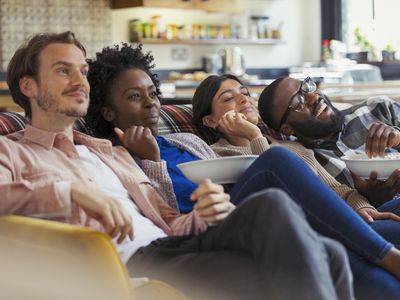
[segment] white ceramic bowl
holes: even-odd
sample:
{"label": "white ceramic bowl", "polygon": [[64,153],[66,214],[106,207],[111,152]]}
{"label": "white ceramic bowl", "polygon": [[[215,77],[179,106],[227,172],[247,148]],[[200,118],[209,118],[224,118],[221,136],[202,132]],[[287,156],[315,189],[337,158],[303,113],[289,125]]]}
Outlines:
{"label": "white ceramic bowl", "polygon": [[186,177],[195,183],[200,184],[204,179],[209,178],[214,182],[220,184],[235,183],[240,176],[258,157],[257,155],[252,155],[250,156],[234,156],[205,160],[201,160],[179,164],[177,165]]}
{"label": "white ceramic bowl", "polygon": [[400,154],[390,153],[386,154],[384,157],[368,158],[366,154],[357,154],[347,154],[341,158],[345,163],[348,168],[355,174],[363,178],[369,178],[371,172],[376,171],[378,175],[378,179],[384,180],[388,178],[392,173],[395,169],[400,168]]}

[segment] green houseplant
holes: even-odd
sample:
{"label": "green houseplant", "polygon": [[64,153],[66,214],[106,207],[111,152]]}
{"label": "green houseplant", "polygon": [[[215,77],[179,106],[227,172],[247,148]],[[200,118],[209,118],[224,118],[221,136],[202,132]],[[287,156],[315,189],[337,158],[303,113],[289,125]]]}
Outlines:
{"label": "green houseplant", "polygon": [[374,56],[375,50],[374,46],[371,43],[361,31],[361,30],[358,26],[354,31],[355,41],[355,45],[359,47],[360,51],[358,52],[356,60],[362,62],[368,61],[369,55],[370,52],[372,56],[373,54]]}

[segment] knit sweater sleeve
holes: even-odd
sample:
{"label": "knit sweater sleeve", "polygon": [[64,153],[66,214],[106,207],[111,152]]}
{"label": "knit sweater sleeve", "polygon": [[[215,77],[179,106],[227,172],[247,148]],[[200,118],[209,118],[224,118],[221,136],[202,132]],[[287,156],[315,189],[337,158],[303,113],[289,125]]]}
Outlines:
{"label": "knit sweater sleeve", "polygon": [[[166,201],[168,205],[177,210],[178,210],[178,205],[176,196],[174,192],[172,181],[168,172],[166,161],[156,162],[149,160],[143,160],[141,163],[143,171],[149,178],[153,187],[159,192]],[[168,134],[164,136],[171,144],[180,149],[187,151],[193,155],[198,157],[201,159],[206,159],[215,158],[216,156],[212,149],[202,140],[193,134],[187,133]]]}
{"label": "knit sweater sleeve", "polygon": [[325,184],[331,188],[336,194],[347,202],[349,206],[353,208],[353,210],[358,211],[359,209],[369,207],[367,208],[375,209],[369,202],[365,197],[358,193],[358,191],[344,184],[339,183],[336,179],[329,174],[319,163],[316,159],[312,150],[306,148],[300,144],[296,142],[283,142],[280,146],[284,146],[296,154],[306,162],[307,164]]}
{"label": "knit sweater sleeve", "polygon": [[260,155],[270,148],[270,145],[266,137],[262,136],[263,137],[256,138],[251,141],[250,144],[251,151],[253,155]]}
{"label": "knit sweater sleeve", "polygon": [[255,139],[250,142],[250,146],[237,146],[230,144],[227,140],[222,138],[212,145],[211,146],[215,153],[221,156],[249,155],[259,155],[261,154],[270,148],[268,141],[265,137],[261,137]]}
{"label": "knit sweater sleeve", "polygon": [[142,170],[147,176],[150,180],[151,184],[168,204],[171,207],[178,210],[178,206],[176,196],[173,189],[173,184],[168,172],[167,165],[166,161],[163,160],[159,162],[157,162],[150,160],[142,160],[141,162]]}
{"label": "knit sweater sleeve", "polygon": [[169,134],[164,136],[170,143],[179,148],[184,150],[201,159],[210,159],[218,157],[211,147],[200,138],[194,134],[188,133],[175,133],[173,134]]}

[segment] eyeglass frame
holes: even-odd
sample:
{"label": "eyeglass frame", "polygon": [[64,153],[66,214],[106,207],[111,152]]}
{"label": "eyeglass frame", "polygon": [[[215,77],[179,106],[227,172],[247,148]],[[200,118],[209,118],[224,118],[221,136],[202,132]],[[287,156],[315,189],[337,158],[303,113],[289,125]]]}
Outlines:
{"label": "eyeglass frame", "polygon": [[[306,77],[301,83],[301,84],[299,88],[295,94],[290,98],[290,101],[288,106],[284,114],[283,115],[279,124],[279,129],[286,122],[288,117],[291,110],[292,109],[296,111],[297,112],[299,112],[303,110],[305,106],[305,99],[304,94],[307,93],[312,93],[316,91],[317,91],[317,85],[311,77]],[[315,90],[313,91],[304,90],[303,87],[307,82],[312,82],[315,86]],[[300,108],[294,108],[292,105],[294,98],[299,95],[300,95]]]}

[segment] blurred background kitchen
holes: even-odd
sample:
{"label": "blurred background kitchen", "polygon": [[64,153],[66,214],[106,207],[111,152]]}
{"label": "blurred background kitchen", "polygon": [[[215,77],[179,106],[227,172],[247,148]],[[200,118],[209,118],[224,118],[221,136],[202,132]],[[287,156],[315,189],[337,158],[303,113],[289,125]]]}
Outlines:
{"label": "blurred background kitchen", "polygon": [[145,49],[151,51],[155,58],[156,70],[161,80],[165,103],[189,103],[197,84],[208,75],[228,72],[240,76],[249,86],[254,97],[272,80],[283,75],[289,75],[300,79],[311,75],[335,102],[352,104],[376,94],[385,94],[400,100],[400,36],[397,31],[396,20],[400,5],[399,0],[93,0],[0,0],[0,106],[14,110],[19,109],[12,104],[5,82],[5,71],[10,58],[18,46],[31,34],[43,31],[74,31],[87,48],[89,58],[106,45],[120,42],[143,43]]}

